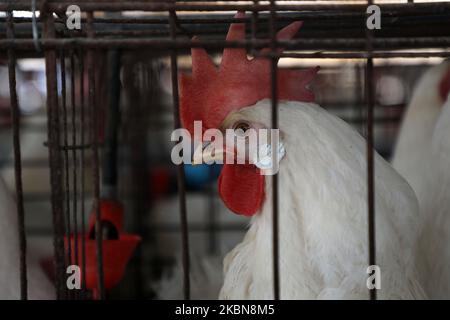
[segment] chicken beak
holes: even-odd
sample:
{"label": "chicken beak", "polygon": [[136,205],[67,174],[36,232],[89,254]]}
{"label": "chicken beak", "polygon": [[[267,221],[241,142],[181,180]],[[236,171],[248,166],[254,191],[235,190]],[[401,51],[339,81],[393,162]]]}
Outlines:
{"label": "chicken beak", "polygon": [[204,163],[208,164],[217,163],[223,163],[224,157],[226,151],[224,147],[220,147],[216,145],[213,146],[213,143],[209,142],[205,142],[194,149],[194,152],[192,160],[192,165],[196,165]]}

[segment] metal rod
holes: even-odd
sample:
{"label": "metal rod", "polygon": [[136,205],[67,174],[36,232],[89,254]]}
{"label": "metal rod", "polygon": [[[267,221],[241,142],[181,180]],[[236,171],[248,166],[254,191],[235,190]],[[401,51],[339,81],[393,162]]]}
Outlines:
{"label": "metal rod", "polygon": [[[279,271],[280,267],[279,260],[279,195],[278,172],[272,176],[273,191],[272,189],[272,205],[273,227],[273,262],[274,300],[280,300],[280,286]],[[278,129],[278,116],[277,71],[277,65],[278,61],[276,57],[270,60],[271,64],[271,122],[272,129]],[[275,43],[276,39],[276,9],[275,0],[270,0],[270,16],[269,25],[271,44],[270,48],[273,53],[277,50]]]}
{"label": "metal rod", "polygon": [[[260,4],[258,5],[238,3],[234,4],[225,4],[221,3],[217,4],[161,2],[109,1],[82,1],[78,0],[77,4],[82,11],[90,12],[95,11],[107,11],[111,12],[136,10],[141,11],[235,11],[270,11],[271,9],[279,12],[284,11],[332,11],[337,10],[362,12],[366,12],[366,5],[362,4],[276,4]],[[381,11],[390,10],[401,10],[406,13],[415,12],[426,9],[432,10],[436,12],[443,12],[450,7],[449,3],[441,2],[436,3],[426,3],[380,4]],[[0,11],[23,10],[29,10],[30,6],[29,1],[18,0],[11,3],[0,3]],[[56,12],[61,12],[66,10],[69,2],[59,1],[53,1],[47,4],[49,10]]]}
{"label": "metal rod", "polygon": [[[233,223],[226,223],[222,222],[214,225],[214,228],[218,233],[223,232],[232,232],[245,234],[247,226],[245,224]],[[181,232],[181,227],[176,224],[165,223],[167,224],[150,225],[146,226],[148,231],[154,233],[173,233],[177,234]],[[194,223],[189,225],[189,232],[204,233],[209,233],[209,229],[210,227],[202,223]],[[51,233],[50,229],[43,227],[33,227],[29,229],[30,234],[37,235],[43,235]]]}
{"label": "metal rod", "polygon": [[[251,22],[251,38],[252,40],[256,40],[257,38],[257,28],[258,24],[257,24],[259,16],[259,15],[258,11],[252,11]],[[255,55],[256,51],[254,48],[251,48],[251,53]],[[254,4],[258,6],[259,2],[258,0],[253,0]]]}
{"label": "metal rod", "polygon": [[106,198],[115,199],[117,194],[117,159],[118,137],[118,131],[120,119],[119,117],[120,111],[120,52],[117,50],[111,50],[107,52],[108,70],[108,75],[107,82],[108,86],[107,107],[107,115],[105,141],[103,155],[103,181],[104,195]]}
{"label": "metal rod", "polygon": [[[79,243],[78,234],[78,208],[77,204],[78,198],[78,190],[77,167],[77,149],[75,148],[77,145],[77,140],[76,119],[77,115],[76,111],[75,94],[76,93],[75,86],[75,58],[74,53],[72,50],[70,53],[70,69],[71,75],[70,79],[71,87],[70,91],[71,97],[72,124],[72,157],[73,161],[72,165],[73,193],[73,198],[72,202],[73,208],[73,223],[74,251],[74,261],[75,265],[79,266],[79,252],[78,247]],[[75,298],[79,296],[76,291]]]}
{"label": "metal rod", "polygon": [[[90,122],[91,126],[90,130],[91,134],[93,170],[94,205],[94,210],[96,218],[95,228],[96,242],[97,273],[98,279],[98,287],[97,290],[99,300],[105,300],[104,274],[103,263],[103,242],[101,226],[100,195],[100,183],[98,133],[99,124],[98,113],[98,106],[96,105],[95,92],[95,52],[92,50],[88,50],[88,63],[89,103],[91,109],[92,121]],[[92,37],[92,25],[91,21],[93,16],[92,12],[87,12],[88,24],[88,28],[89,36]]]}
{"label": "metal rod", "polygon": [[[288,57],[291,58],[301,58],[334,59],[356,59],[379,58],[421,58],[444,57],[442,58],[450,57],[450,52],[441,52],[437,51],[427,52],[403,52],[363,52],[341,53],[326,53],[322,52],[308,53],[284,53],[277,56],[284,58]],[[258,56],[270,56],[270,54],[261,54]]]}
{"label": "metal rod", "polygon": [[[217,215],[215,201],[215,191],[213,186],[209,185],[207,188],[207,192],[208,202],[206,217],[207,217],[207,226],[208,230],[207,239],[207,252],[211,255],[217,254],[219,241],[218,237],[218,233],[216,227],[218,224],[217,219]],[[208,166],[208,172],[209,180],[213,180],[214,169],[214,165]]]}
{"label": "metal rod", "polygon": [[[70,188],[69,165],[69,152],[67,148],[63,148],[63,152],[64,174],[63,172],[64,188],[65,208],[66,235],[69,239],[71,234],[71,223],[70,200]],[[65,55],[63,50],[61,50],[59,59],[60,59],[61,92],[62,117],[63,119],[63,145],[68,147],[68,132],[67,109],[66,83],[65,62]],[[67,249],[67,265],[72,265],[72,246],[68,244]],[[70,298],[72,292],[68,290],[68,298]],[[56,145],[51,147],[56,148]],[[59,151],[62,149],[57,149]]]}
{"label": "metal rod", "polygon": [[[342,18],[351,19],[360,19],[364,20],[366,13],[364,10],[360,11],[346,11],[342,10],[324,11],[317,10],[315,11],[298,11],[293,14],[292,12],[279,12],[277,22],[291,22],[300,20],[304,21],[321,19],[319,20],[325,22],[327,20],[339,24],[346,21]],[[157,25],[165,25],[169,23],[168,17],[162,13],[158,16],[144,17],[98,17],[94,18],[93,22],[95,30],[109,24],[135,25],[138,24]],[[178,23],[182,25],[200,24],[198,25],[213,24],[215,25],[220,24],[225,24],[242,22],[251,23],[252,17],[235,18],[231,15],[227,13],[219,13],[207,17],[198,14],[178,15]],[[391,11],[383,7],[382,16],[391,20],[395,16],[404,18],[429,17],[439,15],[444,16],[450,14],[450,7],[439,11],[422,8],[414,12],[410,11],[397,10]],[[13,23],[20,24],[28,24],[32,23],[32,19],[28,18],[16,17]],[[269,18],[265,12],[260,14],[259,20],[266,23]],[[62,25],[65,24],[65,20],[56,17],[54,22]],[[402,21],[397,21],[388,20],[384,22],[387,27],[392,23],[398,24]],[[86,18],[81,18],[81,24],[86,23]],[[250,11],[260,13],[259,9]],[[0,23],[6,20],[0,17]],[[446,23],[443,21],[434,21],[437,23]],[[324,22],[323,27],[328,26]],[[38,24],[43,21],[37,21]]]}
{"label": "metal rod", "polygon": [[[110,38],[106,39],[72,38],[67,38],[63,39],[40,39],[43,49],[66,49],[83,47],[89,49],[106,49],[110,48],[141,49],[147,46],[155,50],[202,48],[209,49],[238,48],[252,48],[259,49],[270,47],[272,43],[264,39],[227,41],[221,40],[198,40],[194,41],[186,39],[166,39],[132,38],[122,39]],[[341,50],[360,50],[365,48],[366,44],[365,39],[361,38],[325,38],[321,39],[305,39],[279,40],[275,42],[276,46],[288,50]],[[436,37],[430,38],[426,37],[404,38],[395,37],[391,38],[381,38],[373,40],[373,50],[386,50],[430,48],[443,48],[447,49],[450,45],[450,37]],[[34,44],[33,40],[27,39],[0,39],[0,49],[34,50]]]}
{"label": "metal rod", "polygon": [[[56,276],[55,285],[58,299],[64,299],[66,295],[65,285],[64,240],[63,198],[62,187],[62,160],[57,149],[51,146],[59,144],[58,96],[57,87],[56,54],[55,50],[47,50],[45,53],[46,77],[47,85],[47,105],[48,139],[50,142],[49,151],[50,169],[51,191],[52,208],[54,232],[54,259]],[[45,16],[44,36],[52,39],[55,35],[53,17],[52,13]]]}
{"label": "metal rod", "polygon": [[[81,173],[81,194],[80,198],[81,204],[81,241],[82,249],[81,253],[82,257],[82,270],[86,270],[86,226],[85,185],[85,149],[81,147],[81,161],[80,165]],[[84,73],[84,52],[81,48],[78,52],[79,71],[80,109],[80,115],[81,127],[80,132],[80,142],[82,146],[85,144],[85,112]],[[82,279],[83,299],[86,295],[86,272],[83,272]]]}
{"label": "metal rod", "polygon": [[[28,296],[27,283],[27,258],[26,260],[27,245],[25,227],[25,216],[22,180],[22,162],[20,142],[20,112],[17,95],[16,86],[16,59],[14,50],[10,49],[8,51],[8,62],[9,82],[11,113],[13,132],[14,162],[15,176],[16,198],[18,229],[19,245],[20,253],[19,257],[20,271],[20,296],[21,300],[27,300]],[[13,12],[7,12],[8,23],[7,24],[8,38],[14,39]]]}
{"label": "metal rod", "polygon": [[[179,200],[180,216],[181,227],[182,249],[183,282],[184,299],[189,300],[190,298],[190,282],[189,241],[187,217],[186,198],[186,192],[184,166],[180,163],[177,167],[177,180]],[[174,128],[177,129],[181,127],[179,108],[178,76],[177,52],[175,49],[171,51],[170,62],[171,60],[171,76],[172,84],[173,106]],[[176,37],[176,13],[173,11],[170,12],[170,29],[172,41],[175,41]]]}
{"label": "metal rod", "polygon": [[[368,261],[370,266],[376,264],[375,258],[376,252],[375,223],[375,203],[374,154],[373,118],[373,112],[375,103],[374,88],[373,58],[367,58],[366,71],[366,81],[367,107],[367,171],[368,177],[367,181],[368,191],[368,236],[369,252]],[[373,33],[371,29],[366,28],[367,52],[371,52],[373,47],[372,43],[373,41]],[[369,289],[370,300],[376,300],[377,296],[376,289]],[[368,6],[373,4],[373,0],[368,0]]]}

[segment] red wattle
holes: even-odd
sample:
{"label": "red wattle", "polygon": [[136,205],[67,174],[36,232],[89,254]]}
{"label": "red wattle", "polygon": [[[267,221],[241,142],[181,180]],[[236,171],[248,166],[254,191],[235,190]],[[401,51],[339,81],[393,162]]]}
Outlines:
{"label": "red wattle", "polygon": [[251,216],[257,213],[261,207],[264,200],[264,176],[260,174],[258,169],[253,165],[235,164],[225,164],[223,167],[218,183],[219,183],[219,193],[226,206],[235,213],[247,216]]}

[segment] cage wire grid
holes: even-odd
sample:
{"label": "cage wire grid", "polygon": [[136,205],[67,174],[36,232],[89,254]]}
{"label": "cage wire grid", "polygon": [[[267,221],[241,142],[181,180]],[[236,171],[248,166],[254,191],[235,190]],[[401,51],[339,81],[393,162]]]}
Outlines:
{"label": "cage wire grid", "polygon": [[[380,4],[383,28],[396,31],[389,37],[385,31],[365,29],[366,9],[373,1],[355,4],[335,1],[331,4],[294,1],[220,1],[186,2],[99,1],[76,1],[82,12],[82,30],[69,31],[64,27],[66,6],[73,1],[17,1],[0,2],[0,11],[7,13],[0,21],[6,25],[6,35],[0,36],[0,49],[5,50],[8,61],[17,202],[17,213],[19,220],[18,236],[20,240],[20,277],[21,299],[27,299],[27,279],[25,218],[23,202],[22,167],[20,140],[19,108],[16,90],[16,62],[19,57],[44,57],[46,66],[48,141],[52,209],[54,236],[55,285],[58,299],[77,299],[86,297],[86,291],[75,294],[65,288],[65,267],[70,264],[85,264],[85,238],[75,239],[75,255],[64,248],[64,235],[85,233],[86,193],[85,168],[87,163],[92,164],[93,211],[97,220],[95,224],[98,284],[98,298],[105,299],[103,255],[100,208],[101,191],[100,184],[100,151],[114,146],[102,145],[98,133],[101,126],[101,114],[96,77],[96,54],[107,51],[113,55],[122,50],[135,50],[146,48],[170,57],[174,127],[180,128],[178,85],[178,56],[197,46],[214,51],[225,48],[246,48],[253,56],[261,56],[271,60],[271,96],[272,128],[278,128],[277,65],[279,58],[314,59],[365,59],[365,64],[366,136],[367,140],[368,260],[369,265],[376,264],[376,240],[374,193],[374,58],[449,57],[450,38],[449,33],[450,3],[398,3]],[[189,235],[184,168],[179,164],[177,171],[179,210],[181,230],[184,299],[190,299]],[[273,299],[280,299],[278,224],[279,190],[278,175],[274,175],[271,199],[273,203]],[[276,33],[280,26],[295,20],[302,20],[307,23],[300,37],[290,40],[276,40]],[[221,39],[230,22],[245,22],[250,28],[250,35],[246,40],[228,41]],[[144,17],[116,16],[99,16],[93,13],[100,12],[140,11],[154,14]],[[40,11],[39,18],[15,18],[12,11],[32,9]],[[418,21],[436,21],[425,33],[411,26]],[[306,26],[318,20],[325,25],[320,32],[314,33]],[[229,11],[244,11],[251,13],[244,18],[233,18]],[[72,71],[68,86],[65,74],[67,67]],[[324,30],[335,25],[333,38]],[[368,297],[376,300],[376,290],[369,290]],[[206,35],[194,41],[190,40],[193,34]],[[278,53],[279,48],[288,49],[288,53]],[[263,53],[256,51],[262,48],[271,48]],[[78,257],[78,246],[82,247],[82,255]],[[70,187],[74,191],[71,204]],[[75,90],[80,94],[76,102]],[[79,75],[77,84],[75,73]]]}

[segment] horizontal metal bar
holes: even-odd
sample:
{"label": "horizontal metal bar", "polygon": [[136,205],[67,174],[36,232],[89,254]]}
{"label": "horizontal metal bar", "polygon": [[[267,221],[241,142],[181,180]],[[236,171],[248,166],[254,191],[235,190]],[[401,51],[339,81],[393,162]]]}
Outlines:
{"label": "horizontal metal bar", "polygon": [[[86,144],[82,145],[59,145],[53,146],[55,147],[59,150],[66,151],[71,150],[75,150],[88,149],[92,147],[92,145],[90,144]],[[45,147],[49,147],[50,145],[47,141],[43,143]]]}
{"label": "horizontal metal bar", "polygon": [[[73,38],[69,39],[40,39],[41,46],[45,49],[66,49],[84,47],[82,48],[103,49],[112,48],[135,49],[142,49],[146,47],[154,49],[177,49],[198,47],[215,49],[228,47],[231,48],[256,48],[254,49],[269,47],[271,41],[259,39],[236,41],[212,40],[200,40],[192,41],[188,39],[149,39],[145,38],[135,39],[96,39]],[[348,39],[341,39],[330,38],[326,39],[298,39],[287,41],[277,41],[275,46],[287,49],[305,50],[320,49],[349,50],[356,49],[363,50],[365,46],[365,40],[352,38]],[[434,38],[420,37],[414,38],[378,38],[373,40],[374,50],[389,49],[426,48],[446,48],[450,46],[450,37],[438,37]],[[15,40],[3,39],[0,42],[0,49],[32,50],[34,47],[34,42],[30,39],[17,39]]]}
{"label": "horizontal metal bar", "polygon": [[[245,4],[235,3],[231,4],[217,3],[212,4],[198,3],[182,3],[160,2],[106,1],[76,1],[82,11],[107,11],[111,12],[118,11],[132,11],[136,10],[141,11],[215,11],[270,11],[270,4]],[[280,11],[348,11],[365,12],[367,7],[365,4],[275,4],[273,10]],[[433,12],[444,12],[450,8],[450,3],[439,2],[437,3],[413,3],[391,4],[381,4],[379,5],[382,10],[396,10],[401,11],[401,14],[407,14],[429,10]],[[18,0],[13,2],[5,3],[0,4],[0,11],[17,10],[30,10],[30,5],[29,1]],[[46,5],[47,10],[58,12],[64,12],[70,3],[61,1],[49,1]]]}
{"label": "horizontal metal bar", "polygon": [[[357,12],[352,12],[316,11],[302,11],[298,12],[280,12],[277,18],[277,23],[282,22],[291,22],[299,20],[307,21],[312,20],[332,20],[336,22],[342,21],[342,18],[359,18],[364,19],[366,14],[365,11]],[[234,14],[224,13],[211,13],[207,15],[195,14],[182,14],[178,15],[178,22],[181,24],[222,24],[237,23],[241,22],[251,24],[251,16],[240,18],[234,18]],[[137,24],[154,25],[169,24],[168,17],[161,13],[158,15],[139,17],[127,16],[110,18],[106,17],[98,17],[93,19],[93,24],[115,24],[130,25]],[[450,13],[450,8],[442,12],[434,12],[431,10],[422,10],[409,14],[417,17],[444,17]],[[383,20],[383,28],[390,19],[405,16],[403,11],[393,11],[385,10],[380,13]],[[24,17],[14,17],[14,24],[31,24],[33,19]],[[258,22],[266,23],[269,18],[265,12],[258,15]],[[65,25],[65,20],[59,18],[55,18],[55,23],[61,25]],[[80,19],[81,24],[88,23],[84,17]],[[0,23],[6,22],[6,19],[0,17]],[[38,25],[42,23],[41,19],[37,18]],[[437,22],[446,22],[444,21],[434,21]]]}
{"label": "horizontal metal bar", "polygon": [[[318,52],[310,53],[286,53],[278,55],[274,55],[283,58],[307,58],[330,59],[356,59],[379,58],[422,58],[441,57],[445,58],[450,56],[450,51],[441,51],[419,52],[404,52],[400,51],[398,52],[367,52],[333,53]],[[257,56],[271,56],[270,52],[269,54],[261,54]]]}
{"label": "horizontal metal bar", "polygon": [[[246,224],[228,223],[224,224],[218,224],[213,226],[217,232],[246,232]],[[146,227],[149,231],[159,233],[177,233],[181,230],[179,225],[173,224],[163,224],[161,225],[153,225]],[[43,236],[52,234],[52,230],[48,228],[40,227],[31,227],[28,229],[28,233],[33,236]],[[189,224],[189,232],[210,232],[211,225],[195,223],[197,224]]]}
{"label": "horizontal metal bar", "polygon": [[[450,13],[443,15],[405,17],[383,18],[383,28],[376,31],[376,38],[406,38],[425,37],[429,38],[450,36]],[[329,38],[338,39],[357,38],[364,39],[364,29],[360,27],[364,22],[363,18],[344,18],[346,19],[311,21],[305,23],[301,30],[295,38],[302,39],[316,39]],[[114,25],[99,22],[92,25],[96,37],[112,36],[117,38],[134,37],[154,39],[168,37],[169,33],[168,26],[164,24],[125,24],[118,22]],[[177,32],[180,37],[195,35],[199,36],[203,39],[223,39],[228,30],[229,24],[220,22],[212,25],[206,25],[201,22],[194,24],[186,24],[180,22],[181,29]],[[85,38],[87,33],[84,29],[74,32],[67,30],[63,24],[58,24],[54,26],[60,38],[70,38],[74,37]],[[16,24],[16,39],[32,39],[32,24],[28,23]],[[257,30],[256,38],[264,38],[267,34],[267,23],[260,19]],[[276,29],[280,29],[286,26],[288,22],[283,21],[277,23]],[[5,38],[4,28],[0,22],[0,39]],[[297,18],[289,16],[289,21],[300,20]]]}

